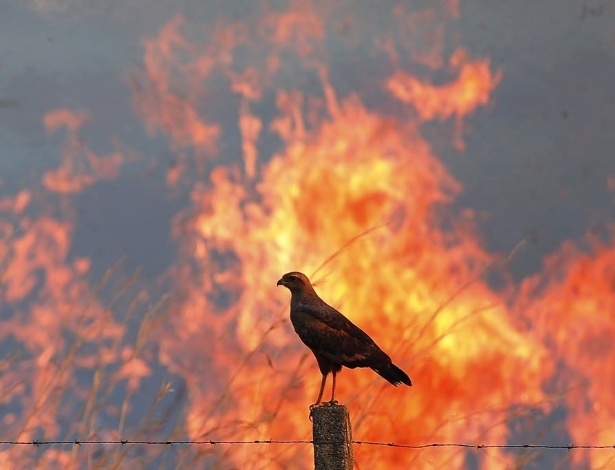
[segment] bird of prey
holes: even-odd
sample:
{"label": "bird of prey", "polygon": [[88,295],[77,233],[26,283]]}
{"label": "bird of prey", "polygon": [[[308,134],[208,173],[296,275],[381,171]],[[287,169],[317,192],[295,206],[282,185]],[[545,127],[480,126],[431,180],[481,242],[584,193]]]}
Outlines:
{"label": "bird of prey", "polygon": [[338,311],[323,301],[314,290],[307,276],[299,272],[291,272],[284,275],[277,283],[288,288],[291,292],[290,313],[291,322],[296,332],[305,345],[313,352],[323,376],[317,400],[313,406],[320,405],[328,374],[332,373],[333,378],[331,403],[335,403],[334,399],[336,380],[336,375],[343,366],[350,368],[369,367],[393,385],[405,384],[411,386],[412,382],[406,373],[393,364],[389,356],[363,331]]}

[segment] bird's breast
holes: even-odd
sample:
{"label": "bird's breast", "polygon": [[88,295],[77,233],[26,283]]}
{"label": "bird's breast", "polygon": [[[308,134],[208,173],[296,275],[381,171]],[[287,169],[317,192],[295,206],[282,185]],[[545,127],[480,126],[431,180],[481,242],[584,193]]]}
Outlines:
{"label": "bird's breast", "polygon": [[296,332],[302,341],[309,346],[313,343],[324,325],[316,318],[300,308],[291,309],[290,320]]}

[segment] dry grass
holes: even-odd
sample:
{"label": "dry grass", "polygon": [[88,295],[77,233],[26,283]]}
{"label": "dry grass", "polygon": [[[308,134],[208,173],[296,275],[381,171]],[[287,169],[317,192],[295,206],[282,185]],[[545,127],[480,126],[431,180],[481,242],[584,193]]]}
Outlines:
{"label": "dry grass", "polygon": [[[188,439],[185,418],[186,393],[181,378],[168,376],[156,357],[156,343],[167,316],[171,314],[166,295],[151,303],[140,283],[137,273],[124,280],[119,273],[122,262],[117,262],[91,289],[85,284],[74,300],[77,307],[59,318],[63,323],[61,332],[49,347],[53,352],[46,363],[26,347],[18,352],[4,351],[5,356],[0,362],[4,424],[0,436],[2,440],[56,439],[61,440],[140,440],[171,441]],[[6,469],[26,466],[99,469],[140,468],[228,468],[228,455],[235,450],[230,446],[73,445],[70,449],[65,446],[2,446],[0,461]],[[268,337],[285,320],[285,309],[275,316],[256,347],[244,354],[217,400],[211,401],[209,418],[214,417],[233,389],[236,378],[246,371],[256,356],[262,353]],[[473,283],[484,277],[495,266],[489,266],[450,295],[417,332],[417,341],[444,308]],[[283,468],[292,452],[291,446],[272,447],[260,468]],[[515,410],[497,409],[482,410],[490,416],[497,416],[504,422],[523,417],[529,410],[520,408]],[[534,451],[518,452],[514,468],[530,468],[539,455]],[[373,232],[377,226],[355,237],[333,254],[316,270],[315,275],[351,245]],[[295,370],[288,378],[288,390],[300,379],[309,355],[303,352]],[[370,416],[371,406],[378,398],[378,393],[373,393],[362,414],[352,417],[355,426],[360,427]],[[3,324],[28,320],[28,310],[16,310],[1,320]],[[140,363],[150,368],[141,375],[122,371],[130,363]],[[226,432],[248,428],[255,423],[220,422],[220,428],[231,426]],[[445,334],[415,352],[416,358],[427,356]],[[280,412],[285,393],[283,389],[272,407],[273,419]],[[445,452],[440,449],[428,449],[415,453],[411,461],[428,458],[428,452]],[[548,429],[529,437],[534,442],[543,441]],[[450,421],[467,421],[472,415],[452,415]],[[464,450],[448,450],[451,461]],[[9,260],[5,256],[0,262],[4,274]],[[518,250],[518,245],[503,262],[509,262]],[[478,458],[488,458],[486,451],[475,451]],[[568,468],[569,458],[563,457],[561,468]],[[461,322],[481,311],[468,312]]]}

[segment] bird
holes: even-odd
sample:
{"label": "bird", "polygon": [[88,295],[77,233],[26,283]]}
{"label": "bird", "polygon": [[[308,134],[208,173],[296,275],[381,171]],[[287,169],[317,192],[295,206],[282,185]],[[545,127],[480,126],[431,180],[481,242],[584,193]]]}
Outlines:
{"label": "bird", "polygon": [[311,407],[320,406],[328,374],[332,373],[332,394],[329,404],[336,404],[335,398],[336,376],[343,366],[349,368],[368,367],[395,386],[402,384],[412,387],[412,381],[406,373],[394,364],[389,356],[376,344],[372,338],[337,310],[329,305],[318,296],[307,276],[303,273],[294,271],[285,274],[277,281],[277,286],[284,286],[291,291],[290,312],[290,319],[295,331],[304,344],[312,351],[318,364],[322,377],[319,393],[316,402]]}

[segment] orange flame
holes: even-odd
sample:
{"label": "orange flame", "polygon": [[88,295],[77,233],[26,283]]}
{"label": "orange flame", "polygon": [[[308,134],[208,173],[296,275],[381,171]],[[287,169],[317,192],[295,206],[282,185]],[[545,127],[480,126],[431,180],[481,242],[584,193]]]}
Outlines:
{"label": "orange flame", "polygon": [[[233,166],[215,168],[207,185],[197,185],[192,194],[193,205],[177,218],[174,232],[186,250],[172,274],[184,288],[161,342],[161,361],[186,380],[190,398],[186,426],[193,439],[261,439],[310,436],[305,407],[312,401],[320,378],[314,362],[287,324],[287,293],[274,289],[280,274],[296,268],[313,274],[321,295],[366,329],[418,383],[412,390],[394,389],[369,371],[344,372],[339,381],[339,397],[351,407],[355,436],[367,440],[415,442],[479,439],[500,442],[507,437],[507,414],[512,404],[540,406],[544,398],[540,384],[552,366],[542,345],[516,332],[500,299],[481,279],[481,273],[492,260],[481,248],[471,228],[474,219],[469,211],[461,220],[446,219],[441,209],[454,198],[460,187],[434,155],[418,130],[419,122],[400,122],[369,111],[356,95],[339,101],[325,68],[318,65],[329,119],[306,123],[304,107],[318,101],[297,91],[279,91],[277,115],[270,126],[284,142],[284,148],[266,164],[255,188],[249,181],[255,176],[256,140],[264,126],[247,105],[253,96],[235,88],[244,98],[237,117],[243,138],[244,172]],[[416,107],[422,120],[455,116],[458,121],[486,102],[501,76],[490,72],[487,60],[470,63],[460,51],[449,62],[461,71],[454,85],[440,89],[424,84],[405,95],[400,94],[402,77],[417,86],[420,82],[400,70],[388,83],[395,96]],[[248,461],[274,459],[277,465],[309,466],[309,449],[284,450],[272,457],[271,448],[229,452],[224,458],[244,467]],[[359,448],[357,459],[367,466],[399,464],[413,458],[404,450]],[[428,465],[462,465],[464,454],[442,451]],[[168,25],[157,40],[147,40],[149,49],[168,50]],[[186,49],[201,49],[191,45],[174,30],[172,44],[184,44]],[[171,71],[152,71],[154,82]],[[311,55],[312,48],[299,48],[299,55]],[[194,57],[196,63],[209,63],[207,57]],[[453,227],[445,231],[439,226],[445,222]],[[499,461],[508,462],[511,458],[498,454]],[[263,82],[248,89],[263,89]],[[279,34],[287,38],[288,27]]]}
{"label": "orange flame", "polygon": [[[241,182],[229,172],[214,172],[211,190],[195,192],[196,215],[192,223],[195,239],[193,257],[202,267],[204,277],[187,296],[174,322],[174,331],[183,331],[181,343],[174,337],[162,341],[168,358],[186,354],[186,335],[201,338],[192,354],[216,357],[214,377],[226,384],[222,417],[211,417],[211,400],[221,392],[203,382],[206,378],[180,367],[194,393],[189,421],[193,437],[240,437],[248,439],[281,438],[288,435],[307,436],[306,407],[312,400],[320,379],[313,359],[306,354],[286,322],[287,293],[277,292],[271,280],[291,269],[313,270],[366,227],[379,227],[342,249],[326,267],[327,275],[316,276],[321,294],[371,333],[413,377],[417,385],[411,390],[393,389],[372,373],[358,370],[341,374],[338,392],[355,417],[354,435],[366,440],[420,442],[435,440],[452,441],[472,437],[499,441],[506,436],[506,422],[500,416],[511,403],[537,404],[543,399],[539,383],[549,362],[541,345],[515,332],[498,297],[479,278],[480,265],[490,261],[471,236],[438,231],[434,208],[449,199],[457,187],[412,126],[389,122],[367,112],[356,99],[342,104],[340,116],[308,137],[310,143],[295,141],[269,163],[259,187],[263,205],[251,204]],[[359,449],[358,459],[367,465],[408,461],[406,451]],[[232,306],[220,313],[215,291],[226,290],[235,299]],[[232,253],[239,260],[225,270],[213,260],[221,253]],[[245,429],[220,430],[221,422],[248,422]],[[443,454],[441,464],[459,463],[454,456]],[[469,278],[477,281],[459,290]],[[189,333],[183,325],[193,325]],[[267,354],[269,363],[260,354]]]}
{"label": "orange flame", "polygon": [[[615,442],[615,431],[612,425],[615,414],[610,404],[612,392],[615,388],[615,373],[610,365],[615,361],[615,317],[612,313],[615,309],[615,245],[602,242],[590,236],[591,253],[585,253],[569,243],[565,243],[559,252],[546,260],[544,272],[528,279],[523,283],[519,297],[519,311],[532,327],[533,334],[543,343],[549,345],[550,353],[562,361],[563,366],[555,379],[555,386],[569,411],[567,419],[569,432],[574,443],[583,443],[589,440],[600,443]],[[593,450],[588,455],[578,451],[574,455],[574,460],[578,465],[588,458],[593,468],[606,468],[613,464],[613,452],[606,450]],[[612,227],[610,239],[615,239]]]}
{"label": "orange flame", "polygon": [[60,109],[46,114],[44,121],[45,126],[50,133],[64,126],[68,133],[62,156],[61,165],[56,169],[48,172],[43,179],[44,186],[51,191],[62,193],[70,193],[79,192],[100,179],[115,179],[124,160],[122,154],[116,153],[106,156],[100,156],[85,147],[76,132],[89,120],[87,114],[76,112],[66,109]]}
{"label": "orange flame", "polygon": [[399,71],[388,81],[388,87],[392,94],[401,101],[413,105],[421,120],[425,121],[434,119],[445,120],[455,117],[457,125],[456,144],[459,149],[463,151],[462,130],[461,125],[465,117],[474,111],[478,107],[488,104],[493,90],[501,80],[502,72],[492,73],[488,61],[467,62],[466,54],[463,49],[458,49],[450,60],[450,67],[458,71],[458,77],[454,82],[441,86],[436,86],[422,81],[406,73]]}

